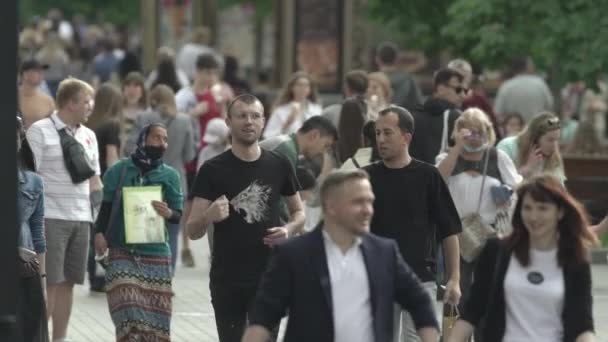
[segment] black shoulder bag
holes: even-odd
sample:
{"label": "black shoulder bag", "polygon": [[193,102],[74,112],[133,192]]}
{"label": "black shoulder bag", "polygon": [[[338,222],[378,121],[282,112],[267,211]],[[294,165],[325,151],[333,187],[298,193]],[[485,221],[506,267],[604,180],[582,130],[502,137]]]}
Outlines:
{"label": "black shoulder bag", "polygon": [[64,162],[67,170],[74,184],[82,183],[95,175],[95,171],[90,161],[82,144],[75,139],[72,135],[68,134],[66,128],[58,129],[57,128],[53,119],[51,119],[60,137],[60,141]]}

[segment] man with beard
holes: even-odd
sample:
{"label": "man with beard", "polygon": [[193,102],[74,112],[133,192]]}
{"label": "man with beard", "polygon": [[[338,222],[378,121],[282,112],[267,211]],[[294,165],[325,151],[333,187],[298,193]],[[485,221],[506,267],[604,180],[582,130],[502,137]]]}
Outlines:
{"label": "man with beard", "polygon": [[321,199],[325,221],[312,232],[277,246],[268,270],[264,277],[254,304],[250,327],[243,338],[245,342],[266,342],[273,327],[288,311],[289,318],[284,341],[391,341],[393,333],[392,320],[394,302],[398,303],[412,314],[416,323],[417,333],[423,341],[437,341],[437,325],[431,301],[417,277],[402,260],[396,245],[393,241],[369,234],[370,223],[374,212],[374,196],[367,174],[362,170],[336,171],[329,174],[321,187]]}
{"label": "man with beard", "polygon": [[[292,167],[286,159],[273,152],[264,150],[257,144],[264,126],[264,109],[260,101],[252,95],[244,94],[237,97],[228,105],[226,122],[232,134],[232,148],[203,164],[197,175],[192,192],[193,201],[191,213],[186,226],[190,239],[199,239],[204,236],[209,225],[214,224],[214,237],[210,278],[211,299],[214,309],[219,341],[224,342],[240,341],[247,322],[249,310],[257,289],[260,278],[266,267],[271,248],[302,228],[304,221],[304,211],[298,192],[299,186]],[[285,199],[290,213],[290,221],[284,225],[280,224],[280,203],[282,195]]]}

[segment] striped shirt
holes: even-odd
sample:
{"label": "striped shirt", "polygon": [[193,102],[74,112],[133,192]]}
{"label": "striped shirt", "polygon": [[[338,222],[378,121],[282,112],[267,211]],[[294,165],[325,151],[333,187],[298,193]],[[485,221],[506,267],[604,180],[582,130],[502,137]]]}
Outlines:
{"label": "striped shirt", "polygon": [[[27,131],[26,135],[34,155],[37,171],[44,181],[45,211],[45,218],[73,221],[92,222],[92,217],[89,197],[90,191],[88,181],[77,184],[73,183],[65,165],[59,135],[57,130],[66,127],[55,111],[50,117],[35,122]],[[75,137],[83,146],[94,167],[96,175],[100,174],[98,147],[95,132],[80,124],[76,129],[67,128],[67,132]]]}

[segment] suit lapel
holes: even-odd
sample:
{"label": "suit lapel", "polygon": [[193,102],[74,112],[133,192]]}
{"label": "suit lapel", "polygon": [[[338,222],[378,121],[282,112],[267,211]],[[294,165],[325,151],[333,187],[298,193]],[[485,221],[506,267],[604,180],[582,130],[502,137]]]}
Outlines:
{"label": "suit lapel", "polygon": [[313,249],[311,255],[313,264],[318,273],[321,288],[330,311],[333,315],[333,304],[331,290],[331,282],[328,267],[326,253],[323,238],[321,224],[314,231],[310,233],[313,241]]}
{"label": "suit lapel", "polygon": [[376,291],[378,288],[377,284],[380,280],[384,278],[381,272],[382,268],[377,266],[377,252],[374,247],[371,243],[368,235],[362,236],[361,250],[363,255],[365,266],[366,266],[370,293],[369,293],[372,311],[372,315],[375,319],[376,309]]}

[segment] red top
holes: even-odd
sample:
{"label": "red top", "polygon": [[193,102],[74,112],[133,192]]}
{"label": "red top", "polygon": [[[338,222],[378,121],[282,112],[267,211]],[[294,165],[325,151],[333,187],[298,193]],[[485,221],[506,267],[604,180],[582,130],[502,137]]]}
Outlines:
{"label": "red top", "polygon": [[[199,117],[200,135],[201,139],[199,143],[199,152],[205,145],[203,138],[209,121],[213,119],[221,116],[220,108],[217,103],[211,91],[207,90],[206,91],[195,94],[197,103],[207,102],[208,106],[207,112]],[[186,170],[196,172],[196,160],[189,163],[185,166]]]}

